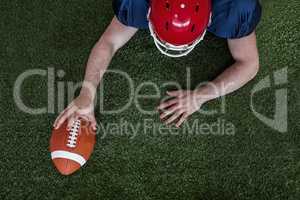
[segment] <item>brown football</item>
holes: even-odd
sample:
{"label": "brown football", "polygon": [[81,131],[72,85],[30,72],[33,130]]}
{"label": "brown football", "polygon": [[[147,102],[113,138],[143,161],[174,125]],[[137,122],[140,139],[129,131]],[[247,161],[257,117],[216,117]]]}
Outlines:
{"label": "brown football", "polygon": [[93,151],[96,138],[96,134],[90,125],[90,123],[82,119],[77,119],[73,124],[70,130],[67,130],[67,121],[58,129],[53,129],[50,141],[50,146],[51,158],[55,166],[60,173],[64,175],[69,175],[80,169],[87,161],[90,157]]}

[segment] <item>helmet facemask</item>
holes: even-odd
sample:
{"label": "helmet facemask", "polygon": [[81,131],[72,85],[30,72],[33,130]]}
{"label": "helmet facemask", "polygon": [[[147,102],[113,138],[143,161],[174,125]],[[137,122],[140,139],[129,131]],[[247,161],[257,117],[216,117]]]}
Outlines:
{"label": "helmet facemask", "polygon": [[154,27],[153,27],[151,22],[149,19],[149,29],[152,37],[156,46],[162,54],[163,54],[170,57],[176,58],[185,56],[189,54],[196,46],[200,41],[202,41],[206,33],[206,30],[204,31],[202,35],[191,44],[185,45],[176,46],[166,42],[159,39],[155,33]]}

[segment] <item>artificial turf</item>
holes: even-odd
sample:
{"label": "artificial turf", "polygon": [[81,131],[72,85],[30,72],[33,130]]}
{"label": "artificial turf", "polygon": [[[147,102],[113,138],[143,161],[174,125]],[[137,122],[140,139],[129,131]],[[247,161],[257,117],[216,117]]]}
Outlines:
{"label": "artificial turf", "polygon": [[[260,56],[261,69],[257,77],[246,86],[226,98],[226,112],[208,116],[197,113],[190,118],[188,124],[198,120],[202,123],[214,123],[219,119],[235,124],[235,135],[198,134],[194,132],[186,134],[183,129],[176,130],[176,134],[159,134],[150,130],[139,132],[133,139],[130,131],[120,135],[117,130],[103,138],[99,134],[95,150],[87,165],[73,176],[63,177],[53,168],[48,150],[48,145],[52,124],[59,111],[55,102],[55,113],[32,115],[20,111],[13,100],[13,86],[18,76],[28,69],[44,69],[52,68],[64,70],[66,75],[56,81],[82,81],[85,64],[92,47],[103,32],[113,16],[110,0],[63,1],[55,0],[1,0],[0,5],[0,90],[1,103],[0,132],[0,199],[114,199],[131,200],[169,199],[222,200],[243,199],[300,200],[300,183],[299,92],[299,76],[300,4],[298,0],[262,0],[263,12],[262,20],[257,29],[257,37]],[[169,81],[175,81],[186,87],[187,66],[191,69],[192,88],[202,81],[211,80],[232,62],[225,41],[209,34],[193,53],[182,59],[173,59],[162,56],[156,49],[147,31],[140,31],[129,44],[119,51],[111,63],[110,68],[128,73],[134,79],[135,87],[145,81],[151,81],[160,86],[160,91],[163,95],[168,88],[162,85]],[[251,89],[261,80],[276,71],[288,66],[288,83],[280,87],[288,88],[288,132],[281,133],[268,127],[254,116],[249,106]],[[107,75],[104,79],[104,97],[102,102],[105,109],[115,109],[126,103],[128,92],[126,81],[115,75]],[[47,105],[47,78],[35,76],[25,82],[22,88],[23,101],[28,105],[39,107]],[[99,103],[96,108],[97,119],[103,126],[123,120],[135,124],[141,123],[146,119],[152,119],[154,124],[160,124],[158,114],[153,115],[141,114],[134,105],[120,114],[101,114],[98,109]],[[275,85],[270,88],[257,94],[254,100],[257,110],[270,117],[274,112],[274,95]],[[158,99],[141,101],[144,109],[151,110],[159,103]],[[216,100],[205,105],[204,109],[219,108],[220,102]],[[151,93],[151,88],[143,91],[141,93]]]}

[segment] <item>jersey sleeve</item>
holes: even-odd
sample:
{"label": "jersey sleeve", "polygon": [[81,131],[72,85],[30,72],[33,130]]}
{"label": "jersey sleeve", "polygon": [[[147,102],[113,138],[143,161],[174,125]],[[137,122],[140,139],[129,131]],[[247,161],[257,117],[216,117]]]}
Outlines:
{"label": "jersey sleeve", "polygon": [[260,20],[262,10],[260,4],[258,0],[212,0],[212,19],[211,24],[208,28],[208,31],[219,37],[224,38],[231,39],[240,38],[246,36],[250,34],[254,31]]}
{"label": "jersey sleeve", "polygon": [[112,3],[113,3],[113,7],[114,13],[117,18],[122,24],[140,29],[147,29],[148,27],[148,21],[147,16],[148,12],[149,4],[148,0],[113,0]]}

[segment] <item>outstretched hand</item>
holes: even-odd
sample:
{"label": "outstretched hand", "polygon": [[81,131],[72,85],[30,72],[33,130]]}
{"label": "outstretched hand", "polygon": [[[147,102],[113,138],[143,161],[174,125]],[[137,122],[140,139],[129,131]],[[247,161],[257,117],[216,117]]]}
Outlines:
{"label": "outstretched hand", "polygon": [[93,130],[96,130],[97,126],[97,125],[94,113],[94,105],[84,98],[79,96],[71,102],[67,108],[63,111],[60,114],[55,121],[53,125],[55,129],[57,129],[68,119],[68,123],[67,127],[69,130],[76,119],[81,118],[85,120],[90,122]]}
{"label": "outstretched hand", "polygon": [[167,124],[175,123],[176,127],[180,127],[184,121],[186,121],[188,117],[194,113],[194,112],[198,111],[204,102],[199,99],[199,95],[194,91],[188,90],[176,90],[178,91],[173,91],[167,92],[167,96],[172,97],[172,99],[162,102],[157,109],[161,112],[160,117]]}

